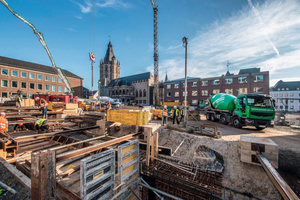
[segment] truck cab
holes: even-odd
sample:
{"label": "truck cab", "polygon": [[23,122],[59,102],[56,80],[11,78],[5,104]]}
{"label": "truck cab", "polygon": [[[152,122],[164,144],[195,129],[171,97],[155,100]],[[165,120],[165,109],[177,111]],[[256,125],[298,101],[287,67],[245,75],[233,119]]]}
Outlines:
{"label": "truck cab", "polygon": [[271,120],[274,120],[275,114],[275,102],[272,98],[272,97],[268,95],[256,94],[247,94],[243,95],[238,95],[236,100],[235,107],[233,114],[232,122],[235,127],[239,128],[243,126],[243,125],[250,126],[254,126],[258,129],[262,129],[266,127],[272,127]]}

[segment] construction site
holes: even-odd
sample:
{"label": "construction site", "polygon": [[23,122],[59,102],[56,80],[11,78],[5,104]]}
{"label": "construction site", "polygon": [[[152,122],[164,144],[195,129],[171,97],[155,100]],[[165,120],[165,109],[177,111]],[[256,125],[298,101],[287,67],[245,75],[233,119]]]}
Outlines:
{"label": "construction site", "polygon": [[[153,106],[139,106],[132,102],[120,105],[106,97],[100,95],[101,86],[99,81],[99,98],[92,101],[84,101],[74,95],[74,91],[63,70],[57,67],[44,40],[44,36],[29,22],[12,10],[4,0],[0,0],[3,6],[17,18],[30,27],[41,43],[50,59],[54,72],[65,86],[66,94],[35,93],[31,98],[22,99],[22,90],[6,98],[0,98],[0,199],[7,200],[15,199],[26,200],[56,199],[67,200],[134,200],[174,199],[179,200],[261,200],[272,199],[297,200],[300,196],[300,117],[298,113],[289,114],[275,111],[276,105],[275,100],[269,94],[240,93],[236,96],[226,93],[218,93],[207,95],[207,103],[201,108],[191,106],[187,99],[187,52],[188,38],[184,37],[182,41],[185,49],[185,68],[184,101],[161,101],[161,94],[159,90],[158,41],[158,6],[155,0],[150,0],[153,9],[154,33],[154,67]],[[90,53],[91,66],[93,71],[94,54]],[[292,100],[299,101],[298,97]]]}

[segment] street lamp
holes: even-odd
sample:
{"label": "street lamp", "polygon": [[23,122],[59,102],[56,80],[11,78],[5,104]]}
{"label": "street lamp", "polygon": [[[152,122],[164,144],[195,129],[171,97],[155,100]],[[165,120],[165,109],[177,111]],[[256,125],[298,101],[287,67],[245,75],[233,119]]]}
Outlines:
{"label": "street lamp", "polygon": [[185,111],[184,117],[184,121],[186,129],[188,125],[187,110],[187,52],[188,38],[184,37],[183,36],[182,42],[183,40],[183,47],[185,47],[185,108],[184,113]]}

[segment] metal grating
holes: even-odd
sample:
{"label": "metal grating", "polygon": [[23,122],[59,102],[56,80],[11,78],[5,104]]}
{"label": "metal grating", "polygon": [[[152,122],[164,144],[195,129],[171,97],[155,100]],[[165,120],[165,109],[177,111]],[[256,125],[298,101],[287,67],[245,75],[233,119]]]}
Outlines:
{"label": "metal grating", "polygon": [[81,197],[85,200],[103,199],[107,199],[114,195],[114,191],[113,190],[115,186],[115,150],[111,149],[95,155],[89,157],[81,160],[80,177],[80,183]]}

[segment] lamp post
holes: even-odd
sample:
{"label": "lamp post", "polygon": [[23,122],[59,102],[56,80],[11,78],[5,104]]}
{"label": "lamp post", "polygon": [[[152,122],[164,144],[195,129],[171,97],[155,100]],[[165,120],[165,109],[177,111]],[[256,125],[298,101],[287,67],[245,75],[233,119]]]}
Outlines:
{"label": "lamp post", "polygon": [[186,129],[188,126],[187,110],[187,52],[188,38],[184,37],[183,36],[182,42],[183,40],[183,47],[185,47],[185,108],[184,113],[185,111],[184,117],[184,121]]}

